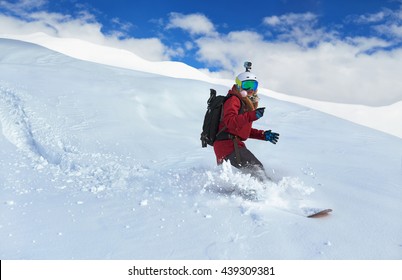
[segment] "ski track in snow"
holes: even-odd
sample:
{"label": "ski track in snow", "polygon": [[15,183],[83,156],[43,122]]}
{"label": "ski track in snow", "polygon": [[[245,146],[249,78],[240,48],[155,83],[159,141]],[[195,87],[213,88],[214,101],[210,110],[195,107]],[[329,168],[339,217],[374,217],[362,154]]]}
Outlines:
{"label": "ski track in snow", "polygon": [[97,193],[106,189],[124,187],[127,185],[127,181],[142,175],[146,169],[138,165],[129,167],[125,166],[119,162],[119,158],[107,154],[97,153],[90,153],[80,152],[78,148],[68,144],[68,139],[62,137],[54,131],[62,132],[62,128],[55,130],[39,118],[35,118],[34,114],[24,107],[24,103],[16,90],[2,86],[0,88],[0,117],[3,135],[27,157],[32,161],[33,168],[41,172],[47,171],[51,173],[55,180],[60,179],[60,188],[71,186],[79,187],[83,190]]}

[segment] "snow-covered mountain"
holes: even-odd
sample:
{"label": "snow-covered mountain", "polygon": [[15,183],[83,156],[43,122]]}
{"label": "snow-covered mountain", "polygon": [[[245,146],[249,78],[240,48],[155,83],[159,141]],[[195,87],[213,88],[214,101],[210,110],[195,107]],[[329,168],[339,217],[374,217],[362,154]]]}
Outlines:
{"label": "snow-covered mountain", "polygon": [[[170,77],[190,79],[194,79],[228,87],[232,85],[233,79],[229,80],[213,78],[205,74],[194,68],[182,63],[169,61],[157,62],[148,61],[143,59],[131,52],[124,50],[103,46],[72,38],[65,38],[53,37],[41,32],[25,35],[7,34],[1,34],[0,38],[14,39],[33,43],[78,59],[123,68],[162,75]],[[386,106],[380,106],[373,107],[361,105],[325,102],[292,96],[261,88],[258,93],[281,100],[288,101],[345,119],[352,122],[379,130],[401,138],[402,138],[402,127],[397,120],[402,119],[402,101]]]}
{"label": "snow-covered mountain", "polygon": [[[402,259],[402,224],[398,222],[402,212],[402,139],[293,103],[272,98],[273,92],[262,90],[261,104],[267,108],[265,116],[254,124],[257,128],[274,130],[282,134],[277,145],[262,141],[248,140],[247,145],[265,165],[274,183],[260,183],[226,165],[217,167],[212,149],[201,149],[199,136],[210,87],[225,95],[229,85],[201,78],[202,73],[187,77],[172,77],[165,73],[182,72],[169,68],[172,63],[160,64],[161,72],[155,73],[138,61],[136,70],[80,60],[27,42],[0,39],[0,119],[1,123],[0,146],[0,259]],[[303,216],[302,207],[330,207],[335,211],[326,219],[308,219]],[[257,189],[260,200],[251,202],[231,193],[234,187]]]}

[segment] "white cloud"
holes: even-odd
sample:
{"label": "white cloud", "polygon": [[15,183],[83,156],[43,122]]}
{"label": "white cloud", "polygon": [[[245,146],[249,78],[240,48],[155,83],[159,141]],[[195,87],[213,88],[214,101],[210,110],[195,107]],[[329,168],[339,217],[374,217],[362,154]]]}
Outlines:
{"label": "white cloud", "polygon": [[35,9],[42,8],[47,2],[48,4],[48,0],[22,0],[11,2],[3,0],[0,0],[0,4],[3,8],[13,12],[16,13],[24,13],[25,15],[26,11],[29,11]]}
{"label": "white cloud", "polygon": [[279,26],[281,24],[281,20],[279,16],[269,16],[271,17],[266,17],[263,19],[263,23],[267,25],[274,26]]}
{"label": "white cloud", "polygon": [[216,32],[213,24],[205,15],[201,14],[191,14],[185,15],[178,13],[171,13],[169,17],[169,22],[166,27],[167,29],[178,28],[182,29],[188,32],[192,35],[205,35],[212,36],[216,34]]}
{"label": "white cloud", "polygon": [[[283,28],[283,33],[276,40],[268,41],[259,33],[247,31],[233,32],[222,34],[218,37],[201,37],[195,41],[199,49],[198,58],[209,65],[222,67],[222,72],[225,78],[232,78],[243,70],[242,63],[247,60],[252,61],[254,66],[253,71],[259,79],[261,86],[289,94],[320,100],[349,103],[356,103],[376,106],[389,104],[402,100],[402,81],[399,77],[402,70],[402,49],[397,49],[386,51],[382,50],[391,45],[389,41],[379,38],[354,37],[340,38],[336,33],[315,27],[315,16],[308,14],[299,16],[295,15],[265,18],[264,23],[274,28]],[[314,47],[307,47],[310,42],[314,42]],[[296,25],[288,29],[284,28],[292,24]]]}
{"label": "white cloud", "polygon": [[257,52],[264,49],[263,42],[263,38],[259,33],[248,31],[238,31],[232,32],[226,35],[222,35],[218,37],[204,37],[200,38],[195,41],[199,49],[197,53],[199,59],[202,61],[214,66],[219,66],[226,70],[231,71],[234,66],[239,64],[243,65],[243,61],[249,60],[254,57]]}
{"label": "white cloud", "polygon": [[392,13],[392,11],[388,9],[372,14],[369,14],[361,15],[354,19],[354,21],[358,23],[365,24],[376,23],[382,21]]}
{"label": "white cloud", "polygon": [[385,9],[385,8],[380,11],[376,13],[368,14],[352,17],[350,20],[358,24],[366,25],[370,25],[380,36],[388,36],[388,37],[399,41],[402,37],[402,5],[398,10]]}
{"label": "white cloud", "polygon": [[129,32],[132,29],[134,25],[132,23],[128,22],[123,22],[118,18],[113,18],[112,21],[112,23],[118,26],[120,31],[121,30],[123,31],[121,32],[119,31],[118,33],[122,33],[119,35],[121,36],[125,36],[125,33],[122,32]]}
{"label": "white cloud", "polygon": [[301,14],[291,13],[279,16],[276,16],[266,17],[263,19],[263,23],[268,25],[275,26],[280,26],[284,28],[290,27],[295,24],[300,25],[309,25],[314,24],[317,20],[317,16],[312,13],[308,12]]}
{"label": "white cloud", "polygon": [[331,40],[336,36],[336,32],[329,32],[321,28],[317,28],[318,16],[312,13],[308,12],[306,13],[298,14],[292,13],[286,14],[279,16],[275,16],[265,17],[263,20],[263,24],[269,28],[270,32],[275,32],[280,34],[277,36],[279,40],[284,41],[291,41],[295,42],[301,46],[305,47],[309,47],[310,45],[320,41]]}
{"label": "white cloud", "polygon": [[[42,9],[48,1],[45,0],[22,0],[11,3],[8,1],[1,1],[2,8],[8,10],[10,14],[0,14],[0,36],[13,34],[18,35],[30,34],[38,32],[42,32],[53,36],[65,38],[75,38],[85,40],[94,43],[129,50],[146,59],[154,61],[166,60],[170,59],[171,55],[175,55],[176,51],[168,48],[157,38],[133,38],[125,35],[125,29],[131,27],[126,25],[116,31],[112,31],[106,34],[102,31],[102,24],[98,22],[93,14],[85,10],[81,10],[75,15],[55,13],[48,12]],[[123,25],[118,19],[114,18],[112,23]]]}
{"label": "white cloud", "polygon": [[398,39],[402,39],[402,25],[398,24],[396,24],[390,23],[392,24],[385,24],[374,27],[375,30],[381,34],[393,37]]}

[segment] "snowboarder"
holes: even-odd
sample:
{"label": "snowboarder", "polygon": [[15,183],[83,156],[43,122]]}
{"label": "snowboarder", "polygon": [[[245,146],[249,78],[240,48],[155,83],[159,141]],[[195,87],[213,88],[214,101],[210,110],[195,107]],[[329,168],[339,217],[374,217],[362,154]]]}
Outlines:
{"label": "snowboarder", "polygon": [[264,114],[265,107],[258,108],[258,104],[259,98],[257,94],[258,90],[258,81],[256,76],[250,72],[251,68],[251,62],[245,62],[246,71],[238,75],[232,88],[228,93],[229,98],[225,102],[223,106],[221,122],[220,121],[217,138],[213,145],[218,164],[222,164],[226,160],[230,162],[233,166],[261,180],[269,179],[265,172],[263,165],[246,147],[244,142],[249,138],[264,140],[276,144],[279,138],[279,134],[268,130],[259,130],[252,128],[252,123],[261,118]]}

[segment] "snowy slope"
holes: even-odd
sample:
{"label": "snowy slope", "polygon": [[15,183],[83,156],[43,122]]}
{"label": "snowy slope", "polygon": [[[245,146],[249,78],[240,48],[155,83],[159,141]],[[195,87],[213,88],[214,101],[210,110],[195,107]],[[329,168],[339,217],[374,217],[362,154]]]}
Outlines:
{"label": "snowy slope", "polygon": [[188,78],[206,81],[211,80],[223,82],[223,80],[213,79],[202,73],[196,69],[180,62],[165,61],[159,62],[148,61],[127,50],[104,46],[99,45],[78,39],[72,38],[67,38],[53,37],[41,32],[25,35],[5,34],[0,34],[0,38],[13,39],[33,43],[78,59],[113,66],[157,74],[171,77]]}
{"label": "snowy slope", "polygon": [[[112,66],[178,78],[194,79],[215,84],[223,85],[227,87],[231,86],[234,80],[212,78],[196,69],[185,64],[171,61],[155,62],[147,61],[128,51],[115,48],[98,45],[73,38],[65,38],[53,37],[41,32],[23,35],[9,34],[0,34],[0,38],[14,39],[36,44],[77,59],[99,63]],[[345,119],[352,122],[379,130],[401,138],[402,138],[402,126],[396,121],[402,119],[402,101],[386,106],[380,106],[374,107],[352,104],[348,104],[325,102],[292,96],[265,89],[260,89],[259,94],[266,95],[281,100],[288,101]]]}
{"label": "snowy slope", "polygon": [[[282,135],[276,147],[268,142],[248,140],[247,145],[260,159],[276,182],[262,184],[225,166],[216,168],[212,148],[202,149],[199,140],[200,129],[210,87],[224,95],[228,87],[197,80],[175,78],[77,60],[35,45],[18,41],[0,39],[0,189],[0,259],[402,259],[402,224],[397,222],[402,213],[402,140],[398,138],[298,105],[263,96],[261,102],[267,109],[263,118],[254,124],[259,128],[273,129]],[[302,206],[331,207],[335,212],[326,219],[308,219],[302,216]],[[260,201],[248,201],[229,193],[235,186],[258,189]]]}

